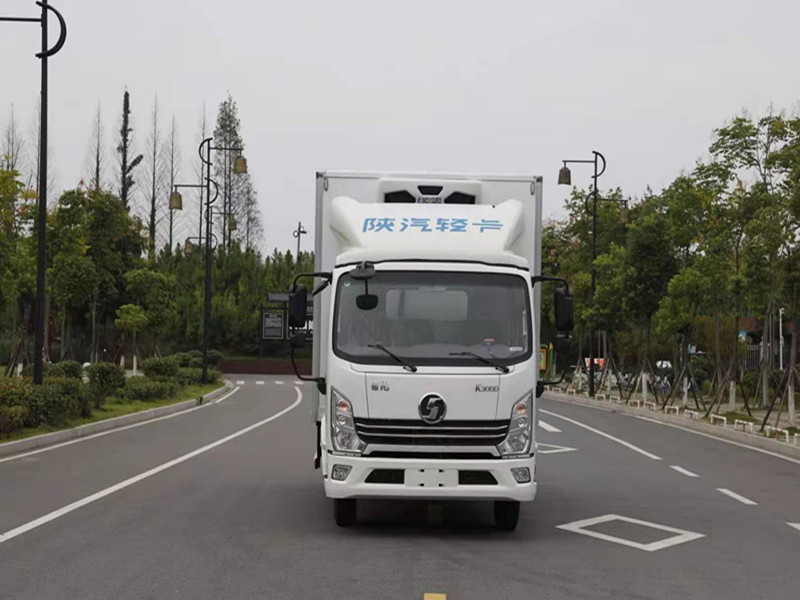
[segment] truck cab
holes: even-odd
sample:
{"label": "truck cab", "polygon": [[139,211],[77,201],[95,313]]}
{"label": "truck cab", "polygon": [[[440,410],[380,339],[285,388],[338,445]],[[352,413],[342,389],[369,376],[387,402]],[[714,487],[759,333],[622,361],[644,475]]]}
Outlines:
{"label": "truck cab", "polygon": [[[322,470],[325,494],[334,500],[334,516],[340,527],[355,524],[358,498],[479,499],[493,501],[496,525],[504,530],[516,528],[521,502],[532,501],[536,494],[536,438],[540,292],[532,276],[540,271],[541,177],[370,174],[327,172],[318,174],[315,259],[313,379],[317,384],[310,397],[310,413],[318,428],[317,466]],[[290,320],[298,328],[305,323],[305,290],[294,290]]]}

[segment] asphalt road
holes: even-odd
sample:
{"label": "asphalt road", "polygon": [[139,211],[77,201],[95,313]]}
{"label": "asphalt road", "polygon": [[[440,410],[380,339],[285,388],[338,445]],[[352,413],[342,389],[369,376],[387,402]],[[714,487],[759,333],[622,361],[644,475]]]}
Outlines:
{"label": "asphalt road", "polygon": [[342,530],[333,524],[332,503],[324,497],[320,473],[312,469],[314,432],[293,377],[233,376],[239,390],[220,402],[153,422],[48,450],[0,460],[0,599],[249,599],[253,598],[422,599],[426,593],[446,594],[447,599],[649,598],[736,599],[800,597],[800,530],[787,523],[800,523],[800,462],[769,455],[654,422],[544,398],[541,403],[537,476],[540,491],[535,502],[524,507],[516,533],[495,531],[488,502],[421,503],[389,501],[361,502],[358,527]]}

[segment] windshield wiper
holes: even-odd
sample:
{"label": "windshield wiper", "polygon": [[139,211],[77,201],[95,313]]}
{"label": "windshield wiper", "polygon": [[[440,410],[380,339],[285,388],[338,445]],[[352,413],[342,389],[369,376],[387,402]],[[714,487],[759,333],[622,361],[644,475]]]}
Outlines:
{"label": "windshield wiper", "polygon": [[418,367],[401,358],[389,350],[381,344],[368,344],[367,347],[377,349],[383,352],[400,364],[403,365],[403,368],[411,372],[416,372]]}
{"label": "windshield wiper", "polygon": [[506,366],[497,362],[488,359],[478,354],[468,351],[462,352],[452,352],[448,354],[451,356],[470,356],[487,365],[495,368],[504,373],[510,372],[510,369]]}

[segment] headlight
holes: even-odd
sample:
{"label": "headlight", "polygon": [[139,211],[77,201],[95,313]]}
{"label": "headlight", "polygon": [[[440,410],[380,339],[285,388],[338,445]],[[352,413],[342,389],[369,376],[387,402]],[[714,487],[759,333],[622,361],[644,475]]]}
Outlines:
{"label": "headlight", "polygon": [[352,407],[349,401],[333,389],[331,389],[331,399],[332,403],[331,418],[331,436],[334,449],[341,452],[358,453],[360,454],[366,446],[358,437],[355,430]]}
{"label": "headlight", "polygon": [[506,439],[498,447],[499,452],[504,456],[524,455],[529,453],[531,446],[533,418],[532,405],[532,394],[529,393],[526,397],[516,403],[512,409],[508,433]]}

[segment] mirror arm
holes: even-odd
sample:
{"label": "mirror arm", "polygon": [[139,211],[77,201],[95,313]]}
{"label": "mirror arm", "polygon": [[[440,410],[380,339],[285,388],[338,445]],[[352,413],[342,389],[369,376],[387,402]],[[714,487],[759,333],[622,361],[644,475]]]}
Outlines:
{"label": "mirror arm", "polygon": [[[305,273],[300,273],[295,276],[292,283],[292,290],[293,292],[297,290],[298,280],[304,277],[318,277],[326,280],[327,285],[323,284],[326,288],[332,281],[332,272],[307,272]],[[315,290],[314,294],[318,293]]]}
{"label": "mirror arm", "polygon": [[326,381],[324,377],[309,377],[300,373],[295,359],[295,348],[290,345],[290,360],[297,378],[302,381],[315,382],[320,393],[324,395],[326,394]]}
{"label": "mirror arm", "polygon": [[559,282],[563,284],[567,292],[569,292],[569,284],[567,280],[561,277],[540,275],[536,275],[531,278],[532,287],[533,285],[534,287],[537,283],[551,281],[555,282]]}
{"label": "mirror arm", "polygon": [[326,279],[318,286],[312,292],[312,297],[313,297],[325,290],[331,283],[331,279]]}

